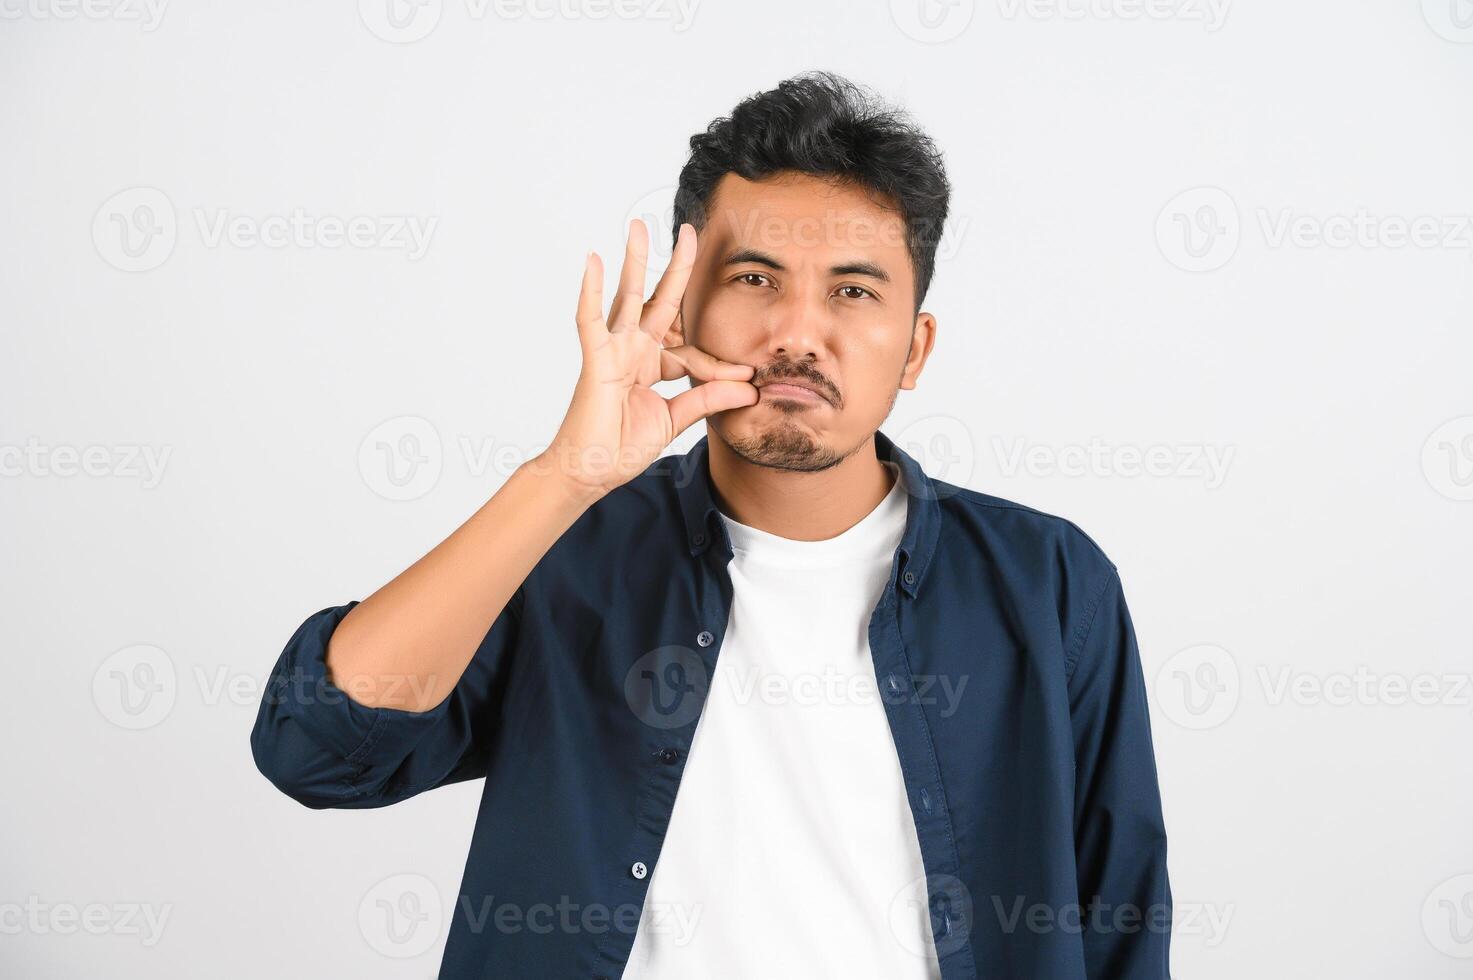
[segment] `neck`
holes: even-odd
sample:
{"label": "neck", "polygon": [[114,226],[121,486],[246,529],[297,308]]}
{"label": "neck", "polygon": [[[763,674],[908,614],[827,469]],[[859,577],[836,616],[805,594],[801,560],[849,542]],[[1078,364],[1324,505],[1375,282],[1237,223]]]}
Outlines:
{"label": "neck", "polygon": [[853,526],[874,510],[889,492],[899,475],[876,456],[874,437],[870,436],[857,450],[832,467],[816,472],[793,471],[757,465],[737,455],[729,446],[708,428],[708,459],[713,490],[718,508],[736,522],[792,540],[816,541],[831,538]]}

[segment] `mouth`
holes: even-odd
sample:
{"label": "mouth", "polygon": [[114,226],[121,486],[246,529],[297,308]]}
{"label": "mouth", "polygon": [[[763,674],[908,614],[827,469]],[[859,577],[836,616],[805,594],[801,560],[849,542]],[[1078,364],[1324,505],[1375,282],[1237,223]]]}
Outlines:
{"label": "mouth", "polygon": [[766,401],[772,399],[782,399],[811,404],[828,404],[827,399],[814,388],[802,381],[785,380],[765,383],[759,387],[760,401]]}

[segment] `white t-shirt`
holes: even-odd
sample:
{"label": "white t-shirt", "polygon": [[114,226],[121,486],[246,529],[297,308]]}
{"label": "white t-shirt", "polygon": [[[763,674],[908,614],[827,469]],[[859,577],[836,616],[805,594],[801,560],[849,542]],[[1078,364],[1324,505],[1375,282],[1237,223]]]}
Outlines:
{"label": "white t-shirt", "polygon": [[936,980],[939,970],[926,909],[923,861],[869,647],[868,627],[903,533],[909,500],[898,479],[884,500],[860,522],[835,537],[815,542],[788,539],[724,518],[735,552],[728,567],[734,592],[727,632],[696,729],[659,860],[653,869],[624,980]]}

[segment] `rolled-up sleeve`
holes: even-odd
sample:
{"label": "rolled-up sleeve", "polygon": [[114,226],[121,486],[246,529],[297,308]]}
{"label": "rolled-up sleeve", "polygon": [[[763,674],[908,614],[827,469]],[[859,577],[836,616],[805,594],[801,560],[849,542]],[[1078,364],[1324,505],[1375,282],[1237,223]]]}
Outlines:
{"label": "rolled-up sleeve", "polygon": [[360,808],[384,806],[438,786],[485,775],[490,723],[489,713],[505,663],[515,646],[522,596],[520,590],[497,618],[450,695],[429,711],[419,712],[363,705],[330,681],[325,662],[328,639],[357,601],[320,610],[302,623],[287,643],[266,682],[250,740],[257,768],[284,794],[311,808]]}
{"label": "rolled-up sleeve", "polygon": [[1087,622],[1081,626],[1070,668],[1069,690],[1076,765],[1075,831],[1077,872],[1087,976],[1092,980],[1167,980],[1172,899],[1167,874],[1167,843],[1149,720],[1146,688],[1135,633],[1118,575],[1112,568],[1089,607]]}

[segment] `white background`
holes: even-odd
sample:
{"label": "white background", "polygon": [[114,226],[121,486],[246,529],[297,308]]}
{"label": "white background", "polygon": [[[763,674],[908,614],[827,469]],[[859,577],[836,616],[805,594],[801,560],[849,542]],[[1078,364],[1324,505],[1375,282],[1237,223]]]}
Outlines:
{"label": "white background", "polygon": [[[690,136],[745,96],[811,67],[837,70],[906,106],[942,146],[956,192],[930,301],[940,339],[917,392],[904,393],[885,429],[942,477],[1072,518],[1120,565],[1149,678],[1177,906],[1176,977],[1454,978],[1473,974],[1473,660],[1468,637],[1473,545],[1473,230],[1473,7],[1465,0],[971,2],[670,4],[486,6],[475,0],[426,0],[395,27],[381,1],[127,4],[0,0],[0,475],[4,799],[0,812],[0,972],[12,977],[432,977],[468,844],[480,784],[451,787],[378,812],[310,812],[276,793],[253,768],[247,741],[262,680],[292,630],[312,611],[369,593],[452,529],[555,431],[578,368],[572,313],[585,249],[615,264],[627,216],[646,213],[667,242],[669,197]],[[375,911],[408,891],[431,916],[411,943],[393,943]],[[311,233],[272,247],[251,236],[297,212]],[[331,247],[316,236],[357,217],[373,240]],[[420,255],[393,232],[405,216],[432,230]],[[409,453],[388,470],[380,443]]]}

